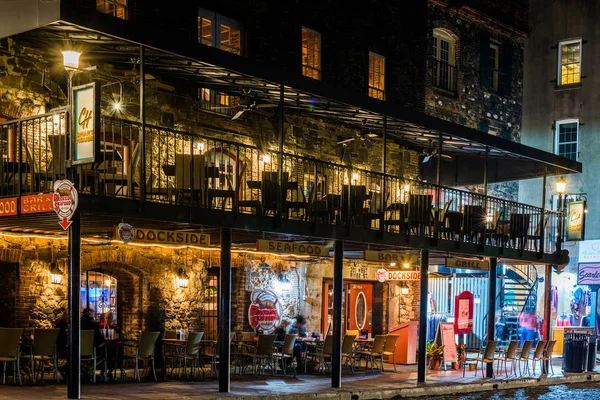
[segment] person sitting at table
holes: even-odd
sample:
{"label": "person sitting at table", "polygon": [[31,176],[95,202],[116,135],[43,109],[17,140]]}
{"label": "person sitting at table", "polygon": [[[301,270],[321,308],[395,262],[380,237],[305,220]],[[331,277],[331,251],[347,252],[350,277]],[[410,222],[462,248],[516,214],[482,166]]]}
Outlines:
{"label": "person sitting at table", "polygon": [[278,341],[284,341],[287,330],[288,325],[288,321],[284,319],[283,319],[278,327],[275,329],[274,334],[277,335],[275,340]]}
{"label": "person sitting at table", "polygon": [[[288,333],[291,334],[297,334],[301,338],[306,337],[306,329],[305,325],[306,321],[302,315],[297,315],[294,322],[289,326]],[[298,368],[301,364],[302,354],[306,349],[306,344],[300,341],[295,343],[294,348],[294,357],[296,360]]]}
{"label": "person sitting at table", "polygon": [[103,344],[103,337],[98,323],[94,320],[93,315],[93,310],[89,308],[85,308],[82,312],[81,320],[80,325],[82,330],[94,330],[94,346],[97,347]]}

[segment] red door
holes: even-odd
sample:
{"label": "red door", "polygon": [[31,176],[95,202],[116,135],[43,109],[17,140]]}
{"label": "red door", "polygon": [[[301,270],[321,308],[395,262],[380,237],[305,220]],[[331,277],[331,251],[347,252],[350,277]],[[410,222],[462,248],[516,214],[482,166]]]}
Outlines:
{"label": "red door", "polygon": [[361,283],[349,283],[347,286],[347,302],[348,306],[346,309],[346,330],[367,330],[371,333],[372,317],[372,284],[360,282]]}

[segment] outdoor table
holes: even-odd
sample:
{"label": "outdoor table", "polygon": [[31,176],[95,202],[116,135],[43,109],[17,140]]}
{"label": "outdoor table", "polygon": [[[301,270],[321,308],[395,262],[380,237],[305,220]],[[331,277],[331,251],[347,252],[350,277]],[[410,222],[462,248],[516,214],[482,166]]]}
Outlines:
{"label": "outdoor table", "polygon": [[[119,356],[123,356],[124,347],[126,342],[137,342],[137,339],[127,338],[116,338],[108,339],[104,338],[103,342],[107,364],[108,366],[111,360],[113,368],[111,369],[112,373],[106,373],[114,380],[116,380],[117,369],[121,371],[121,379],[124,379],[125,375],[125,371],[122,367],[118,368]],[[110,348],[115,350],[114,354],[109,354]]]}

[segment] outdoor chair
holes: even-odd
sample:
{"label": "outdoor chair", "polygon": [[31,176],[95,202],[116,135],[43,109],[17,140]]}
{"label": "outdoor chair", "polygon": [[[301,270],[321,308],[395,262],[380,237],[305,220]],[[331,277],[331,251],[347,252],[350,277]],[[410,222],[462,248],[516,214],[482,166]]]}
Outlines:
{"label": "outdoor chair", "polygon": [[523,344],[523,346],[517,359],[519,362],[519,373],[521,377],[523,376],[522,363],[525,363],[525,367],[527,370],[528,375],[529,373],[529,354],[531,350],[533,344],[533,340],[525,340]]}
{"label": "outdoor chair", "polygon": [[273,347],[276,335],[259,335],[257,345],[253,353],[247,353],[246,355],[252,358],[252,364],[253,372],[256,376],[257,371],[260,370],[263,374],[268,364],[271,368],[273,376],[275,373],[274,356]]}
{"label": "outdoor chair", "polygon": [[[552,340],[548,342],[548,343],[541,359],[542,363],[542,366],[545,367],[545,363],[548,362],[551,371],[553,376],[554,374],[552,363],[552,357],[553,349],[556,343],[556,340]],[[547,366],[545,369],[546,375],[547,373]]]}
{"label": "outdoor chair", "polygon": [[103,364],[103,373],[104,379],[106,382],[106,372],[107,368],[106,361],[106,357],[98,357],[97,350],[98,352],[98,348],[103,347],[103,345],[98,347],[94,346],[94,330],[81,330],[81,351],[80,358],[83,366],[84,362],[85,363],[93,375],[91,376],[93,383],[96,383],[96,370],[98,365]]}
{"label": "outdoor chair", "polygon": [[[534,247],[536,252],[539,249],[541,240],[543,239],[541,235],[542,235],[542,220],[540,220],[536,227],[535,233],[532,235],[527,235],[527,240],[529,241],[533,241]],[[546,227],[548,222],[548,216],[545,216],[543,220],[543,225],[544,231]]]}
{"label": "outdoor chair", "polygon": [[[214,345],[206,346],[207,350],[200,354],[199,357],[203,363],[208,362],[215,377],[218,377],[218,372],[217,365],[220,361],[220,345],[222,337],[219,333],[217,336],[217,341]],[[235,340],[236,334],[235,332],[230,332],[229,339],[229,343],[230,347],[233,340]]]}
{"label": "outdoor chair", "polygon": [[354,343],[356,339],[357,335],[348,333],[349,331],[345,334],[342,344],[342,357],[343,365],[349,366],[354,374],[355,352]]}
{"label": "outdoor chair", "polygon": [[[294,352],[294,347],[298,334],[286,334],[283,345],[281,351],[273,354],[275,361],[280,360],[282,369],[285,377],[287,377],[287,369],[290,364],[293,369],[294,373],[293,377],[296,377],[296,370],[297,368],[293,362]],[[287,364],[289,359],[289,365]]]}
{"label": "outdoor chair", "polygon": [[365,350],[361,350],[357,352],[358,355],[366,359],[366,363],[365,367],[368,367],[370,360],[371,364],[371,370],[373,371],[378,360],[381,362],[381,367],[383,371],[383,353],[387,336],[385,335],[376,335],[370,349]]}
{"label": "outdoor chair", "polygon": [[18,374],[19,384],[22,384],[22,376],[20,370],[20,340],[23,330],[22,328],[0,328],[0,360],[3,364],[2,384],[6,384],[6,363],[10,361],[13,365],[13,383],[16,383],[16,379]]}
{"label": "outdoor chair", "polygon": [[511,377],[514,369],[514,373],[516,376],[516,366],[515,362],[516,358],[516,353],[518,348],[519,342],[518,340],[513,340],[509,342],[508,347],[504,353],[500,356],[495,357],[495,359],[498,363],[497,373],[500,372],[500,369],[503,363],[504,365],[504,371],[507,378],[509,377],[507,370],[507,366],[506,364],[509,360],[511,363]]}
{"label": "outdoor chair", "polygon": [[[323,343],[321,347],[317,347],[314,352],[310,352],[306,355],[313,357],[312,358],[317,360],[319,364],[319,368],[324,375],[327,365],[327,360],[331,359],[333,351],[333,335],[326,335]],[[306,371],[306,361],[305,363],[305,373]]]}
{"label": "outdoor chair", "polygon": [[[387,337],[384,348],[383,353],[383,357],[388,357],[388,363],[392,360],[394,371],[396,371],[395,357],[396,345],[399,338],[399,335],[387,335]],[[382,363],[382,367],[383,369],[383,365]]]}
{"label": "outdoor chair", "polygon": [[533,364],[533,373],[535,376],[536,364],[539,360],[540,364],[540,367],[543,374],[543,369],[542,360],[546,346],[548,342],[547,340],[542,340],[538,341],[537,345],[530,359],[532,360]]}
{"label": "outdoor chair", "polygon": [[35,385],[36,381],[36,367],[39,363],[40,369],[41,381],[44,382],[44,364],[47,362],[52,362],[54,368],[55,378],[57,382],[60,382],[58,370],[58,358],[57,354],[56,341],[59,333],[59,329],[34,329],[33,346],[31,347],[30,362],[32,370],[32,380]]}
{"label": "outdoor chair", "polygon": [[160,336],[160,332],[144,331],[135,345],[131,346],[135,348],[135,356],[125,356],[124,359],[130,359],[135,361],[135,378],[140,382],[139,363],[141,360],[146,370],[149,364],[151,366],[154,380],[157,381],[155,366],[155,348],[156,342]]}
{"label": "outdoor chair", "polygon": [[194,368],[199,366],[199,362],[200,342],[205,332],[190,332],[181,352],[175,352],[167,355],[167,361],[177,362],[179,370],[178,376],[181,377],[182,368],[184,371],[185,378],[188,378],[188,361],[191,361],[191,376],[194,377]]}
{"label": "outdoor chair", "polygon": [[[477,375],[478,366],[481,362],[481,367],[482,377],[486,376],[485,375],[484,370],[484,366],[491,363],[493,364],[495,357],[496,348],[498,344],[498,341],[488,341],[485,348],[479,350],[478,356],[469,359],[467,356],[465,363],[463,363],[463,378],[465,374],[465,368],[468,362],[475,362],[476,367],[475,376]],[[483,353],[480,351],[483,350]]]}
{"label": "outdoor chair", "polygon": [[531,216],[528,214],[518,214],[514,213],[510,215],[509,241],[514,248],[524,249],[529,229],[530,219]]}

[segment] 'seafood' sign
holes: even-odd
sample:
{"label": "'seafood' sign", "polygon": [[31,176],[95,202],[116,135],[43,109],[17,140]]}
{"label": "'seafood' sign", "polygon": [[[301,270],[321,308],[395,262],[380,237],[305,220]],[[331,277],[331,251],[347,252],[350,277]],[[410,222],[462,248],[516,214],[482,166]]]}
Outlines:
{"label": "'seafood' sign", "polygon": [[4,198],[0,199],[0,217],[13,216],[17,215],[17,198]]}
{"label": "'seafood' sign", "polygon": [[329,246],[304,243],[259,239],[257,242],[257,251],[289,254],[308,255],[312,256],[329,257]]}
{"label": "'seafood' sign", "polygon": [[[205,246],[210,245],[210,235],[201,233],[151,229],[139,228],[134,228],[134,237],[133,242],[167,244]],[[118,237],[116,233],[114,237]]]}
{"label": "'seafood' sign", "polygon": [[379,282],[394,281],[416,281],[420,280],[421,276],[420,271],[390,271],[383,269],[379,269],[377,272],[377,279]]}

